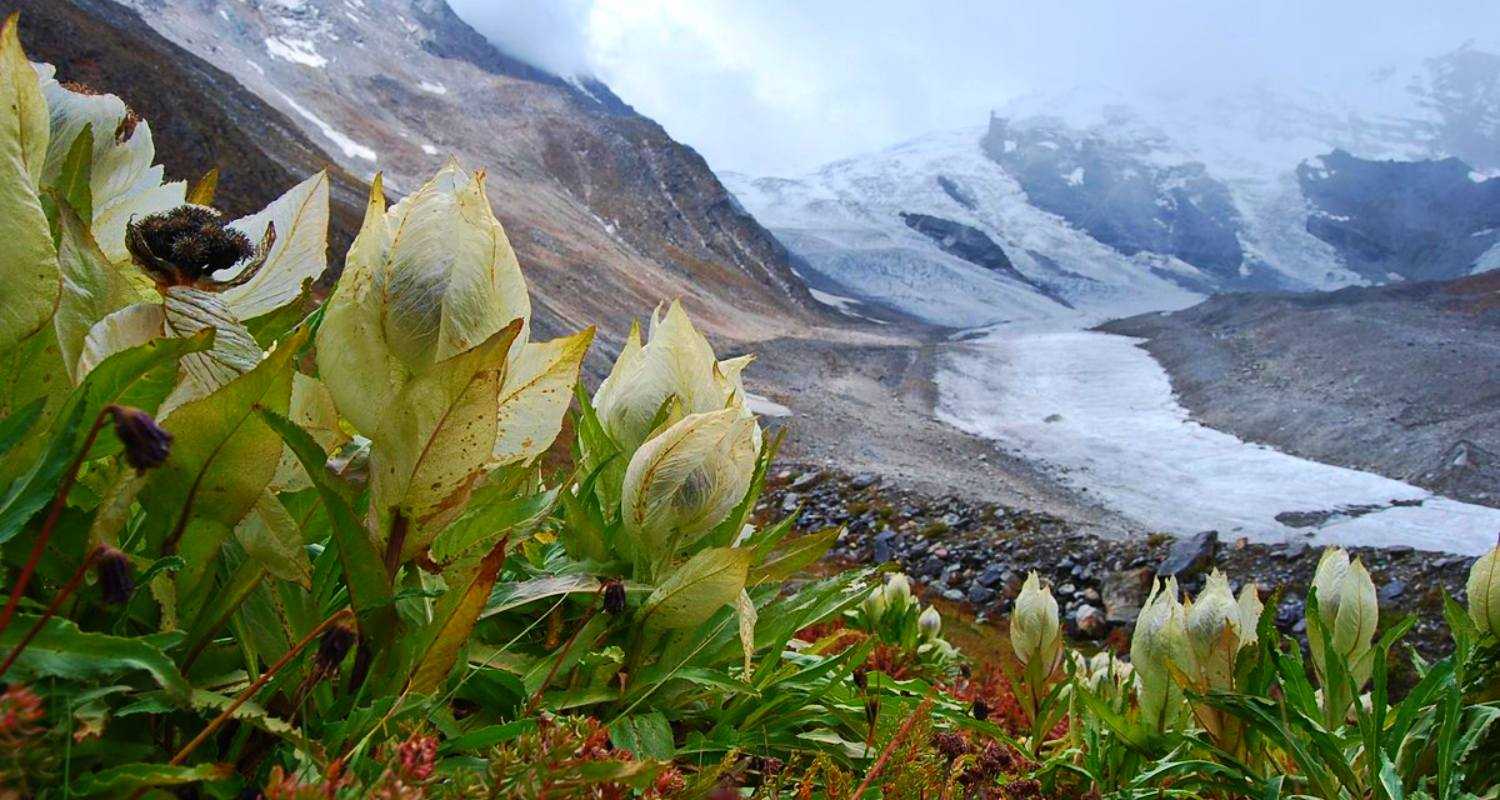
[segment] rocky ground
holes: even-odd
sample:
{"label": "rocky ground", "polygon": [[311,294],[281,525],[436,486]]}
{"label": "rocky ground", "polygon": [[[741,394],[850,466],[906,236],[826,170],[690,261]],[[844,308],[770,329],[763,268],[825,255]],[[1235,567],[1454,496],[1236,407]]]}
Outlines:
{"label": "rocky ground", "polygon": [[1101,326],[1107,332],[1145,338],[1145,347],[1169,373],[1180,402],[1203,424],[1313,460],[1384,474],[1466,502],[1500,507],[1500,270],[1455,281],[1348,289],[1326,294],[1219,296],[1179,313],[1142,315]]}
{"label": "rocky ground", "polygon": [[[819,466],[783,464],[772,473],[758,511],[768,519],[798,512],[798,529],[812,531],[838,525],[848,531],[827,557],[837,562],[894,563],[917,580],[925,593],[964,605],[980,621],[1006,615],[1028,571],[1036,570],[1051,582],[1071,637],[1123,646],[1154,576],[1175,575],[1189,594],[1200,590],[1210,564],[1225,570],[1236,590],[1247,580],[1257,583],[1267,604],[1276,603],[1278,627],[1290,634],[1305,635],[1303,599],[1320,554],[1301,541],[1271,546],[1221,540],[1215,531],[1175,540],[1164,536],[1117,538],[1090,533],[1054,514],[947,494],[930,493],[892,485],[873,472],[851,474]],[[1383,626],[1413,612],[1419,619],[1406,641],[1431,656],[1450,647],[1440,613],[1444,591],[1464,602],[1464,584],[1474,559],[1405,549],[1353,549],[1369,569],[1378,587]]]}

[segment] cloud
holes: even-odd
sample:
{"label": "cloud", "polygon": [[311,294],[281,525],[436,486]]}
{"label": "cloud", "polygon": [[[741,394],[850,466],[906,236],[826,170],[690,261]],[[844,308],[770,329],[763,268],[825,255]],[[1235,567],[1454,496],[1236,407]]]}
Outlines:
{"label": "cloud", "polygon": [[930,2],[891,0],[452,0],[457,11],[509,52],[557,73],[594,73],[624,99],[704,154],[714,168],[789,175],[844,156],[875,149],[933,130],[983,125],[988,111],[1023,93],[1061,91],[1082,84],[1104,84],[1130,92],[1254,82],[1337,90],[1380,66],[1408,64],[1453,49],[1477,32],[1500,28],[1493,0],[1450,0],[1423,8],[1404,0],[1134,0]]}
{"label": "cloud", "polygon": [[508,54],[553,73],[564,76],[592,74],[587,28],[587,19],[592,3],[587,0],[449,0],[453,9],[467,22]]}

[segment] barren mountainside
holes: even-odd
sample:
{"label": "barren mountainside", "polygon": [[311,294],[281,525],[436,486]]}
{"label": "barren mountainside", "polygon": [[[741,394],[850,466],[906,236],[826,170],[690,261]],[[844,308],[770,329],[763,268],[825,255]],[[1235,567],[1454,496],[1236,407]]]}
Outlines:
{"label": "barren mountainside", "polygon": [[[257,147],[291,172],[318,159],[287,159],[280,139],[320,146],[341,169],[363,181],[382,171],[387,193],[396,198],[413,189],[452,155],[469,167],[488,169],[488,192],[531,283],[540,328],[561,331],[601,320],[614,327],[601,332],[607,341],[622,335],[628,319],[641,316],[662,300],[681,296],[714,335],[744,341],[786,333],[823,314],[791,269],[786,249],[732,201],[699,155],[670,138],[659,125],[636,113],[599,82],[551,76],[501,53],[457,17],[442,0],[250,0],[243,2],[184,0],[130,0],[126,3],[157,33],[212,65],[217,92],[254,96],[276,112],[266,115],[295,128],[289,138],[251,124],[242,127],[250,141],[218,138],[228,189],[236,148]],[[109,0],[47,0],[38,5],[72,6],[133,36]],[[90,77],[107,90],[138,66],[125,59],[96,69]],[[153,74],[179,70],[169,58],[146,67]],[[63,58],[58,58],[63,74],[87,68]],[[170,130],[161,133],[165,152],[177,149]],[[263,182],[290,185],[267,176]]]}

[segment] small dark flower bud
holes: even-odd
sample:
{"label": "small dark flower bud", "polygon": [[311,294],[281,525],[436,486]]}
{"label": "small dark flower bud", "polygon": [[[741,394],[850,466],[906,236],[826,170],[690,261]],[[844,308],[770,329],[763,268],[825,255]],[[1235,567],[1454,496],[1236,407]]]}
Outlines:
{"label": "small dark flower bud", "polygon": [[971,709],[971,714],[974,719],[982,722],[988,719],[990,711],[987,703],[982,699],[977,698],[973,702]]}
{"label": "small dark flower bud", "polygon": [[243,233],[226,227],[219,212],[209,207],[189,204],[168,211],[150,215],[127,225],[126,246],[133,259],[162,286],[192,285],[209,278],[214,272],[228,268],[255,255],[257,249]]}
{"label": "small dark flower bud", "polygon": [[314,665],[317,673],[324,676],[334,674],[358,638],[352,628],[343,624],[335,624],[323,632],[314,659]]}
{"label": "small dark flower bud", "polygon": [[124,445],[125,461],[140,474],[165,462],[169,454],[173,437],[158,425],[150,415],[136,408],[113,405],[107,409],[113,417],[115,433]]}
{"label": "small dark flower bud", "polygon": [[603,595],[603,610],[610,615],[618,615],[624,612],[626,605],[626,592],[622,581],[618,579],[611,579],[605,583]]}
{"label": "small dark flower bud", "polygon": [[872,699],[867,702],[865,706],[865,714],[869,725],[873,726],[877,720],[879,709],[879,705],[878,701]]}
{"label": "small dark flower bud", "polygon": [[863,690],[867,688],[868,682],[868,671],[863,667],[858,667],[852,673],[852,679],[857,688]]}
{"label": "small dark flower bud", "polygon": [[117,605],[127,603],[135,588],[130,561],[124,553],[112,547],[104,546],[96,561],[97,574],[102,595],[105,603]]}

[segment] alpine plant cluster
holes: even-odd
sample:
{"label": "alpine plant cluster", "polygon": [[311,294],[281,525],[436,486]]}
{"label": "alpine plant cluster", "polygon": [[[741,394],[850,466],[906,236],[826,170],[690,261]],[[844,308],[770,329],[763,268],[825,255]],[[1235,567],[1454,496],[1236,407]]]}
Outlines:
{"label": "alpine plant cluster", "polygon": [[1325,553],[1307,607],[1307,649],[1277,632],[1253,584],[1236,593],[1217,571],[1191,600],[1170,580],[1156,585],[1124,654],[1083,655],[1067,647],[1052,591],[1033,573],[1018,596],[1008,632],[954,646],[964,627],[922,603],[908,579],[880,567],[822,563],[840,530],[802,532],[754,511],[780,438],[760,428],[741,381],[750,357],[720,359],[678,302],[665,303],[632,329],[608,376],[590,393],[578,379],[594,330],[537,340],[523,270],[487,199],[484,174],[450,161],[413,193],[389,204],[378,174],[336,287],[315,287],[327,268],[329,177],[315,174],[254,215],[230,220],[214,208],[215,174],[191,184],[165,181],[149,126],[113,95],[59,81],[53,67],[28,62],[13,15],[0,33],[0,561],[7,596],[0,620],[0,797],[429,798],[452,797],[1145,797],[1496,798],[1500,767],[1500,549],[1475,564],[1464,609],[1446,600],[1453,654],[1403,667],[1394,647],[1413,621],[1380,621],[1371,576],[1341,550]]}

